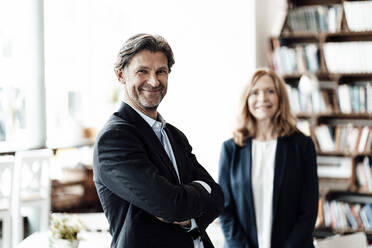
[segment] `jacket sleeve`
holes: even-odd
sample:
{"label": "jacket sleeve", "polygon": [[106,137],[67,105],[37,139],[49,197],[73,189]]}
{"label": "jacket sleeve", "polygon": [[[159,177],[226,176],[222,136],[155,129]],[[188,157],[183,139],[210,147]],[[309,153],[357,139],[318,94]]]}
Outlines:
{"label": "jacket sleeve", "polygon": [[97,140],[94,162],[95,172],[100,182],[104,185],[112,192],[123,199],[151,214],[163,218],[166,222],[182,221],[202,216],[209,208],[213,201],[206,190],[199,183],[193,182],[187,184],[175,185],[171,183],[164,177],[159,172],[156,166],[150,161],[142,141],[140,139],[135,128],[118,126],[105,131]]}
{"label": "jacket sleeve", "polygon": [[230,167],[232,156],[232,152],[230,147],[228,141],[223,144],[221,151],[219,163],[219,176],[218,181],[221,187],[224,194],[224,209],[220,217],[221,226],[224,234],[226,243],[229,248],[249,248],[249,244],[244,231],[237,216],[236,211],[236,206],[233,198],[231,192],[231,188],[232,186],[230,180],[231,176],[230,171]]}
{"label": "jacket sleeve", "polygon": [[203,212],[199,217],[195,218],[196,222],[200,230],[205,230],[210,223],[219,216],[223,209],[224,198],[223,193],[220,186],[216,183],[207,171],[200,165],[195,156],[192,152],[192,148],[189,143],[186,137],[183,133],[179,131],[184,143],[187,148],[186,154],[187,164],[190,169],[191,167],[192,175],[192,181],[202,181],[208,184],[211,188],[211,193],[207,195],[209,199],[206,201],[206,205]]}
{"label": "jacket sleeve", "polygon": [[318,180],[317,171],[316,154],[315,150],[314,145],[310,137],[306,137],[303,149],[301,149],[301,154],[303,166],[302,175],[301,174],[302,180],[300,200],[300,210],[298,218],[296,223],[286,243],[285,247],[290,248],[301,247],[305,243],[307,244],[312,243],[313,239],[312,235],[313,233],[318,210],[318,199],[319,195],[318,188]]}

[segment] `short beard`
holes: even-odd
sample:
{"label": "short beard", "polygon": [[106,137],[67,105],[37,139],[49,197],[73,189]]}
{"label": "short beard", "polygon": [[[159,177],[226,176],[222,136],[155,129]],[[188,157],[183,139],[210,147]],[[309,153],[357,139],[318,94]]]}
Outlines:
{"label": "short beard", "polygon": [[142,107],[147,111],[151,112],[156,111],[159,105],[160,104],[149,106],[148,106],[141,104]]}
{"label": "short beard", "polygon": [[142,97],[139,97],[138,102],[141,106],[142,107],[146,110],[149,111],[155,111],[157,109],[161,102],[164,97],[165,96],[162,96],[159,101],[155,104],[153,104],[146,102],[146,100],[140,98]]}

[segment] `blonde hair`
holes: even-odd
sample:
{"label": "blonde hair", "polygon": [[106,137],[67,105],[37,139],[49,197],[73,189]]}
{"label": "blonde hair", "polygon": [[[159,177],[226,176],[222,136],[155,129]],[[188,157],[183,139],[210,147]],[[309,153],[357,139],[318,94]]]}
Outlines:
{"label": "blonde hair", "polygon": [[251,113],[248,106],[248,98],[250,95],[252,89],[260,78],[266,75],[270,77],[273,81],[278,97],[278,110],[274,115],[272,119],[273,127],[273,131],[279,136],[283,136],[291,134],[298,130],[296,126],[297,119],[292,113],[290,107],[288,96],[284,80],[273,71],[266,68],[262,68],[257,70],[253,75],[249,84],[245,88],[241,97],[240,108],[239,112],[238,117],[237,127],[233,134],[233,137],[236,144],[243,147],[246,141],[250,137],[255,137],[257,129],[257,123],[255,117]]}

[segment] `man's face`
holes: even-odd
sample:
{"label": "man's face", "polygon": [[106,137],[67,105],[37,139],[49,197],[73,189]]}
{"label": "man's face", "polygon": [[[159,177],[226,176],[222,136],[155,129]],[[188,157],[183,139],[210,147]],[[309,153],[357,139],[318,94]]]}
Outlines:
{"label": "man's face", "polygon": [[126,87],[127,99],[135,107],[148,111],[155,111],[165,95],[167,91],[168,76],[169,72],[166,55],[162,52],[152,52],[148,50],[142,50],[134,56],[126,68],[117,73],[118,78]]}

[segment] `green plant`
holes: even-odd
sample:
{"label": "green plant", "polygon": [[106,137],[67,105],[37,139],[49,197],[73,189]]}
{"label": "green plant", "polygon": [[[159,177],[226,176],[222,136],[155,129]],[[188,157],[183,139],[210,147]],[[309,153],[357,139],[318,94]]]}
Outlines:
{"label": "green plant", "polygon": [[52,238],[57,239],[64,239],[68,240],[72,243],[75,240],[77,240],[77,236],[79,232],[83,229],[84,229],[84,225],[82,223],[78,218],[76,215],[71,215],[60,213],[54,213],[51,217],[51,223],[50,228],[52,232]]}

